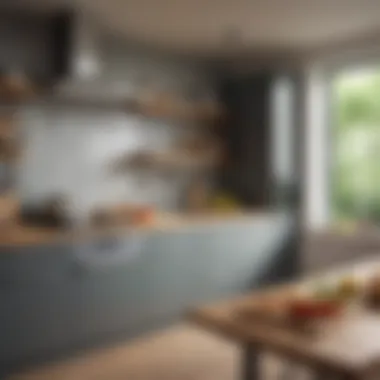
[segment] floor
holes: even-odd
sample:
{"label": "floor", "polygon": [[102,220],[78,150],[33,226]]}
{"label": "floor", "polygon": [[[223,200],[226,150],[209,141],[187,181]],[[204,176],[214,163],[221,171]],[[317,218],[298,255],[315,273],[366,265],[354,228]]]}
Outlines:
{"label": "floor", "polygon": [[[64,362],[49,365],[42,368],[11,376],[6,380],[161,380],[231,380],[239,378],[239,349],[231,343],[222,340],[190,325],[181,324],[133,342],[95,351],[80,357],[71,359]],[[265,379],[276,378],[275,374],[280,368],[278,364],[274,364],[275,359],[269,358],[264,363]]]}
{"label": "floor", "polygon": [[43,368],[10,377],[9,380],[123,380],[127,379],[140,380],[209,380],[213,379],[224,380],[234,379],[237,368],[238,349],[233,345],[218,339],[194,327],[183,324],[162,331],[128,344],[120,345],[92,352],[87,355]]}

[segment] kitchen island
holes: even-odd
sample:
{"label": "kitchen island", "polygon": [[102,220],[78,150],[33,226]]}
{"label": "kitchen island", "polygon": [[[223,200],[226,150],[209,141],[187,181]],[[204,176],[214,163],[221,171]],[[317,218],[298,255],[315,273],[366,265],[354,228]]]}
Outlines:
{"label": "kitchen island", "polygon": [[17,231],[0,234],[0,295],[2,304],[0,354],[5,372],[16,369],[22,365],[46,360],[90,346],[127,338],[163,325],[180,317],[191,306],[247,291],[268,282],[279,281],[293,275],[297,269],[296,231],[293,219],[286,213],[258,213],[230,218],[210,218],[202,222],[198,220],[168,220],[159,224],[134,228],[119,226],[106,230],[79,232],[73,235],[44,233],[25,235],[24,240],[17,239]]}

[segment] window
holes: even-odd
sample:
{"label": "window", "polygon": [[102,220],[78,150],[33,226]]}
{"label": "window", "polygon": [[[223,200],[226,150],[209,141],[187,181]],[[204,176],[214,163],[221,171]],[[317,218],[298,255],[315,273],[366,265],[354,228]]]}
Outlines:
{"label": "window", "polygon": [[364,68],[360,70],[340,72],[334,79],[332,83],[332,114],[333,118],[330,144],[332,149],[330,180],[330,215],[334,222],[366,220],[380,222],[380,68]]}

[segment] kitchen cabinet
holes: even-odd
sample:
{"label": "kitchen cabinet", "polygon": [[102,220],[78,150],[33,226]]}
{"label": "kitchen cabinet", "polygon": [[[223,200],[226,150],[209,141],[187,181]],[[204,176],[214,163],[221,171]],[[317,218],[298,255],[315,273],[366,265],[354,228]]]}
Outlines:
{"label": "kitchen cabinet", "polygon": [[300,132],[298,128],[302,80],[300,75],[282,70],[263,71],[259,70],[250,74],[235,75],[229,74],[224,75],[219,92],[221,102],[228,111],[221,133],[226,145],[226,150],[228,159],[225,169],[220,176],[221,186],[236,196],[246,205],[252,207],[265,207],[276,205],[292,204],[298,206],[300,201],[298,197],[300,182],[300,165],[296,165],[300,157],[299,138]]}
{"label": "kitchen cabinet", "polygon": [[[151,231],[142,233],[143,240],[138,250],[131,252],[131,236],[119,235],[114,245],[108,241],[88,240],[89,255],[102,247],[110,248],[110,261],[93,262],[90,255],[86,261],[78,260],[78,244],[74,243],[2,248],[0,254],[0,299],[4,312],[0,313],[0,355],[5,367],[11,368],[27,363],[36,363],[77,349],[110,341],[124,339],[150,330],[182,316],[185,311],[193,305],[244,292],[261,283],[263,277],[277,280],[279,273],[268,269],[283,267],[285,262],[295,262],[294,250],[284,252],[280,246],[293,228],[292,218],[286,214],[259,214],[249,219],[218,224],[188,226],[170,231]],[[125,251],[126,255],[113,262],[112,250]]]}
{"label": "kitchen cabinet", "polygon": [[32,362],[40,357],[48,357],[53,353],[74,345],[81,328],[81,323],[78,312],[80,306],[77,294],[76,284],[71,275],[72,263],[68,259],[66,246],[52,245],[50,246],[22,247],[3,247],[0,251],[0,300],[1,304],[0,323],[1,332],[0,349],[0,356],[4,367],[15,368],[21,363]]}
{"label": "kitchen cabinet", "polygon": [[0,355],[5,367],[16,368],[21,363],[31,363],[43,357],[45,359],[58,352],[75,346],[78,334],[81,330],[81,323],[76,312],[79,306],[75,290],[72,284],[67,283],[64,287],[47,287],[39,289],[7,289],[1,288],[0,293],[2,308],[0,315],[1,334]]}
{"label": "kitchen cabinet", "polygon": [[269,202],[270,177],[269,172],[269,152],[270,130],[269,126],[270,92],[270,75],[261,73],[249,77],[227,78],[222,85],[220,91],[221,100],[226,106],[228,113],[222,133],[227,146],[228,161],[226,169],[221,176],[222,186],[233,193],[247,206],[267,206]]}
{"label": "kitchen cabinet", "polygon": [[[107,248],[115,252],[103,252],[109,257],[100,261],[96,258],[87,257],[85,261],[80,261],[78,265],[77,282],[77,291],[81,301],[79,313],[82,324],[80,339],[84,340],[95,339],[100,339],[106,335],[111,335],[118,332],[130,333],[133,328],[147,316],[144,307],[149,300],[149,274],[146,270],[147,261],[145,245],[140,247],[136,250],[131,249],[131,238],[120,236]],[[105,247],[97,241],[96,243],[90,241],[88,249],[92,249],[92,253]],[[77,247],[73,246],[72,258],[76,261]],[[116,262],[112,254],[117,256]],[[102,251],[97,254],[102,255]]]}
{"label": "kitchen cabinet", "polygon": [[0,249],[0,283],[2,287],[19,290],[26,289],[34,289],[39,290],[48,286],[60,286],[66,281],[72,267],[65,254],[68,248],[66,245],[51,244],[51,245],[36,246],[4,247]]}

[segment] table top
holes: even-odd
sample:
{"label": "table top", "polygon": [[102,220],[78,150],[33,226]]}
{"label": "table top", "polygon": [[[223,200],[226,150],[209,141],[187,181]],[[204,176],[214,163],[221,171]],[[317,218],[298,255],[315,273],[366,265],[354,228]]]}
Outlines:
{"label": "table top", "polygon": [[304,334],[289,326],[272,323],[261,319],[242,319],[237,316],[236,311],[256,301],[265,297],[288,294],[311,281],[323,279],[330,280],[349,274],[358,278],[366,278],[375,272],[380,274],[380,259],[367,262],[354,264],[290,284],[260,291],[217,304],[204,306],[191,311],[188,316],[190,320],[209,330],[243,344],[248,344],[275,352],[287,358],[324,370],[345,374],[361,376],[369,372],[380,371],[380,311],[371,311],[361,307],[354,307],[342,316],[325,323],[323,327],[313,334]]}

